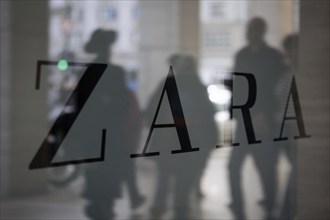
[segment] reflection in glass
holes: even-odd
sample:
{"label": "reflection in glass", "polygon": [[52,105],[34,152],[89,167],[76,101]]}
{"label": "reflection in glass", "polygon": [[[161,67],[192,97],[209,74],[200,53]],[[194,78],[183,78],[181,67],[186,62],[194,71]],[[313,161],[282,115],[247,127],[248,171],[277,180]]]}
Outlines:
{"label": "reflection in glass", "polygon": [[[279,133],[293,74],[297,75],[297,35],[290,35],[297,32],[298,17],[297,13],[298,1],[75,1],[48,0],[48,11],[43,19],[49,18],[48,26],[43,28],[48,30],[48,57],[42,57],[23,47],[19,53],[26,55],[32,53],[33,61],[42,60],[56,61],[57,65],[44,68],[42,75],[47,80],[42,90],[32,94],[25,105],[33,108],[21,110],[38,116],[50,128],[58,118],[63,107],[83,76],[86,68],[69,66],[69,62],[107,63],[107,68],[78,115],[77,108],[81,107],[79,95],[84,94],[90,83],[78,88],[78,96],[66,106],[62,124],[55,132],[47,137],[49,144],[56,144],[63,136],[63,127],[68,126],[66,117],[78,116],[54,158],[55,162],[100,156],[101,130],[107,131],[104,161],[31,171],[24,167],[24,174],[8,170],[9,176],[15,176],[13,183],[26,182],[26,185],[47,186],[47,190],[40,195],[33,193],[4,204],[4,219],[39,219],[61,218],[90,219],[245,219],[294,219],[295,146],[294,141],[278,142],[272,141]],[[175,154],[171,152],[182,148],[176,127],[155,128],[146,152],[160,152],[160,156],[133,158],[129,155],[143,152],[170,66],[172,66],[191,146],[200,151]],[[248,83],[244,77],[234,76],[234,72],[251,73],[256,78],[257,86],[256,102],[251,109],[251,119],[256,139],[263,143],[253,145],[248,142],[247,133],[252,131],[246,128],[241,109],[231,110],[231,106],[245,105],[249,92]],[[33,147],[28,146],[30,153],[23,153],[19,147],[16,155],[24,155],[24,163],[31,160],[39,146],[34,146],[49,131],[32,124],[34,132],[24,131],[16,137],[29,143],[28,135],[33,136]],[[173,124],[174,120],[171,103],[171,98],[164,94],[156,124]],[[42,92],[48,97],[38,100],[48,106],[47,113],[43,114],[38,106],[34,107],[32,100]],[[285,125],[285,136],[292,136],[296,129],[295,125]],[[48,182],[38,185],[36,179],[30,178],[31,172]],[[295,112],[291,102],[287,114],[293,116]],[[12,16],[21,21],[26,19],[15,12]],[[33,90],[33,84],[27,89],[18,88],[21,93]],[[15,24],[19,30],[25,31],[25,24]],[[36,5],[30,14],[41,13]],[[15,3],[14,10],[21,10],[21,3]],[[35,70],[30,68],[28,72],[32,78]],[[32,38],[39,38],[38,32],[34,32]],[[12,211],[23,206],[22,212]],[[13,100],[21,100],[13,93]],[[236,141],[240,146],[231,145]],[[18,125],[9,129],[19,129]]]}

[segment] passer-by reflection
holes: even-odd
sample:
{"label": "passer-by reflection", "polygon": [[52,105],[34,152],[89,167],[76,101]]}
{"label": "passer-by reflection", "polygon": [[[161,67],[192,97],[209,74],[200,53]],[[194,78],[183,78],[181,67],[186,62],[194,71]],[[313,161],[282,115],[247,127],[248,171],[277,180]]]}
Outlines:
{"label": "passer-by reflection", "polygon": [[[174,219],[186,219],[191,217],[192,209],[190,199],[193,193],[198,200],[203,196],[199,186],[201,178],[211,151],[214,148],[217,141],[217,131],[214,118],[215,111],[213,104],[209,101],[206,89],[201,83],[198,76],[196,61],[192,56],[181,54],[175,54],[170,57],[168,63],[173,66],[175,80],[178,88],[179,96],[184,113],[184,119],[179,119],[185,121],[189,132],[189,138],[193,144],[192,148],[198,147],[200,151],[177,154],[172,154],[166,153],[172,150],[180,149],[180,143],[177,141],[178,137],[175,128],[159,128],[159,135],[155,132],[154,140],[152,146],[162,145],[162,151],[159,157],[154,157],[154,161],[156,162],[157,172],[156,190],[150,212],[152,219],[160,219],[169,208],[168,201],[172,194],[171,204],[174,212]],[[156,90],[148,105],[146,112],[146,120],[150,122],[155,113],[155,108],[160,100],[160,94],[164,86],[163,81]],[[180,106],[171,106],[172,111],[160,112],[157,118],[157,122],[172,123],[173,119],[173,109],[182,107]],[[169,108],[169,105],[163,104],[167,101],[163,101],[161,108]],[[172,97],[168,97],[170,103]]]}
{"label": "passer-by reflection", "polygon": [[[132,207],[135,208],[143,203],[144,199],[140,194],[136,185],[136,175],[133,161],[128,156],[136,148],[138,144],[141,121],[141,114],[135,96],[127,87],[125,83],[124,69],[120,66],[109,63],[110,59],[110,48],[117,38],[117,33],[114,31],[109,31],[98,29],[92,35],[90,40],[85,47],[86,52],[96,54],[96,59],[92,62],[99,63],[108,63],[107,68],[102,77],[102,81],[95,89],[94,107],[89,111],[90,117],[86,118],[87,123],[99,128],[106,128],[109,135],[106,146],[105,155],[105,160],[100,163],[96,163],[88,167],[86,171],[86,187],[84,195],[88,202],[85,211],[86,215],[92,219],[99,219],[106,220],[115,218],[114,203],[117,198],[121,197],[121,187],[122,183],[126,184],[128,189]],[[84,93],[83,86],[80,93]]]}
{"label": "passer-by reflection", "polygon": [[[239,51],[235,58],[234,72],[252,73],[255,76],[257,84],[257,97],[256,102],[250,112],[253,120],[253,127],[257,140],[261,140],[261,143],[257,143],[253,145],[247,145],[247,135],[246,126],[242,119],[242,113],[239,111],[234,111],[234,116],[237,120],[236,142],[240,142],[240,146],[233,148],[230,158],[229,165],[229,177],[232,200],[230,207],[236,219],[246,219],[244,199],[241,186],[242,182],[242,166],[246,158],[249,154],[253,157],[257,170],[260,176],[264,198],[259,203],[265,211],[266,216],[265,219],[270,219],[274,218],[274,208],[276,196],[277,182],[277,178],[276,167],[278,159],[278,149],[274,146],[273,139],[273,134],[277,133],[276,119],[275,115],[278,110],[274,104],[275,100],[274,95],[276,85],[284,70],[283,56],[279,51],[269,46],[265,40],[265,36],[267,29],[267,24],[263,19],[258,17],[252,19],[248,22],[246,36],[248,45]],[[246,98],[246,86],[242,80],[235,78],[233,91],[234,95],[234,105],[244,105]]]}
{"label": "passer-by reflection", "polygon": [[[276,91],[275,95],[277,99],[278,110],[277,121],[281,121],[283,116],[282,115],[285,110],[287,104],[289,91],[291,86],[292,78],[297,73],[298,67],[298,52],[299,38],[298,34],[291,34],[286,36],[283,40],[282,44],[284,51],[286,68],[281,78],[278,82],[276,87]],[[285,189],[283,200],[280,204],[279,210],[278,219],[294,219],[295,215],[296,193],[295,187],[297,175],[296,177],[296,155],[297,151],[296,147],[297,145],[296,141],[289,140],[289,141],[281,143],[280,148],[290,163],[291,169]],[[289,124],[288,127],[287,132],[289,136],[294,136],[296,128]],[[288,105],[287,113],[291,114],[295,111],[292,105]]]}

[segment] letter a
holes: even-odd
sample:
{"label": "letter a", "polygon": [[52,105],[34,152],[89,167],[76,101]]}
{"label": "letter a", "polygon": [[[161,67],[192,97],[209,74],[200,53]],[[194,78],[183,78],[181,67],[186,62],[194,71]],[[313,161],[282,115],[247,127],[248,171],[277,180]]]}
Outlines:
{"label": "letter a", "polygon": [[[286,137],[282,137],[283,127],[284,129],[284,124],[286,120],[296,120],[297,122],[299,132],[300,136],[296,136],[294,137],[295,139],[302,138],[309,138],[310,136],[311,135],[307,135],[305,129],[302,114],[300,103],[299,99],[298,92],[296,84],[295,77],[293,76],[291,85],[288,97],[284,114],[282,122],[281,129],[279,137],[274,139],[274,141],[280,141],[289,139]],[[296,117],[290,117],[286,116],[288,108],[289,101],[290,99],[290,95],[292,95],[292,96],[294,107]]]}
{"label": "letter a", "polygon": [[[160,154],[159,152],[146,152],[152,133],[155,128],[162,128],[175,127],[177,132],[181,148],[180,150],[173,150],[171,154],[181,153],[185,153],[189,152],[198,151],[200,148],[192,148],[184,116],[175,79],[172,66],[170,66],[169,72],[165,82],[165,84],[161,94],[160,100],[157,107],[147,139],[142,153],[138,154],[131,154],[130,156],[131,158],[152,156],[156,156]],[[170,107],[174,122],[173,124],[156,124],[156,120],[158,116],[159,110],[164,96],[165,90],[168,97]]]}

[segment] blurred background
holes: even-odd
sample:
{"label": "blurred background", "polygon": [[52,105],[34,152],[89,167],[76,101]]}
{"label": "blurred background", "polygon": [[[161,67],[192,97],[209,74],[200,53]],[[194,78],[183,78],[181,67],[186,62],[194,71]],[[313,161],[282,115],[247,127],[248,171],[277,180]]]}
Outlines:
{"label": "blurred background", "polygon": [[[230,108],[233,96],[232,82],[237,52],[248,44],[247,37],[248,22],[255,17],[262,18],[267,25],[264,42],[285,56],[284,38],[293,34],[299,35],[298,65],[294,70],[305,127],[311,138],[293,139],[298,133],[296,123],[289,124],[284,136],[289,136],[289,142],[273,142],[280,132],[280,125],[273,129],[277,132],[257,135],[259,139],[271,142],[274,148],[294,146],[290,153],[295,159],[280,151],[276,166],[275,204],[271,211],[273,219],[329,219],[329,36],[329,1],[301,1],[295,0],[273,1],[224,0],[160,1],[129,0],[125,1],[71,1],[58,0],[36,1],[3,1],[1,3],[1,105],[1,219],[91,219],[86,208],[89,200],[82,196],[88,187],[88,167],[94,164],[67,165],[61,167],[29,170],[29,165],[46,136],[48,140],[56,138],[48,132],[85,71],[86,67],[74,67],[69,62],[98,62],[97,56],[86,52],[86,43],[92,40],[96,29],[117,31],[117,36],[105,61],[121,68],[125,86],[137,104],[129,109],[139,108],[140,118],[129,121],[132,125],[139,120],[144,121],[138,131],[137,143],[116,166],[125,167],[126,161],[133,160],[132,170],[135,180],[127,180],[127,185],[114,188],[122,194],[108,205],[113,209],[113,219],[175,219],[181,209],[187,219],[240,219],[240,215],[233,209],[230,176],[230,165],[233,148],[230,143],[237,133],[237,119],[231,117]],[[212,118],[216,126],[217,140],[205,158],[205,163],[193,164],[197,167],[184,173],[195,173],[199,177],[187,204],[177,207],[176,196],[180,187],[170,182],[166,193],[160,194],[167,197],[164,202],[157,203],[160,179],[162,164],[171,163],[183,166],[170,152],[176,148],[171,143],[179,145],[176,133],[166,133],[169,142],[161,143],[157,150],[157,139],[150,143],[147,152],[160,151],[160,157],[129,158],[130,154],[142,152],[151,124],[151,119],[155,113],[155,105],[151,107],[152,114],[143,119],[154,97],[159,102],[160,90],[169,71],[169,66],[173,64],[175,76],[180,75],[175,70],[186,66],[170,59],[175,54],[192,57],[196,64],[195,71],[210,105],[214,108]],[[260,168],[248,152],[237,172],[242,176],[239,184],[242,190],[246,219],[270,219],[261,201],[265,196]],[[54,161],[62,161],[69,153],[65,146],[78,145],[75,140],[82,138],[83,142],[95,137],[100,138],[99,133],[88,136],[97,127],[89,127],[84,118],[77,118],[76,129],[55,155]],[[37,65],[38,60],[54,61],[54,64],[41,67],[40,90],[35,89]],[[188,115],[187,123],[193,148],[196,138]],[[140,194],[135,203],[129,185],[133,182]],[[192,105],[188,107],[182,106],[185,116],[199,105]],[[82,156],[97,156],[100,150],[96,148]],[[199,152],[187,153],[184,157],[198,158]],[[112,114],[95,116],[105,121],[110,118]],[[87,106],[83,116],[88,118],[88,110],[93,114],[93,108]],[[102,96],[102,92],[96,90],[90,98]],[[99,146],[100,139],[93,139],[90,145]],[[244,143],[236,149],[255,147]],[[179,94],[185,93],[177,79]],[[270,101],[267,105],[277,107],[279,103]],[[68,160],[79,159],[71,153]],[[162,107],[169,108],[169,103],[164,101]],[[216,148],[216,144],[224,144],[222,148]],[[286,102],[289,89],[284,94]],[[107,141],[111,140],[111,128]],[[187,163],[194,163],[183,157]],[[108,86],[100,85],[100,90]],[[175,173],[172,178],[179,179]],[[288,194],[291,199],[286,203]],[[283,108],[279,114],[283,117]]]}

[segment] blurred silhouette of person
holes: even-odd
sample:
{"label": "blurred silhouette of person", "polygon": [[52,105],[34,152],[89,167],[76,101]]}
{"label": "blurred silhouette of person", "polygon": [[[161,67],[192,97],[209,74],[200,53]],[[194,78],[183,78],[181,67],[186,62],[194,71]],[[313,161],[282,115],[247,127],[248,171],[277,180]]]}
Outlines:
{"label": "blurred silhouette of person", "polygon": [[[84,195],[88,203],[84,210],[88,218],[104,220],[113,219],[115,214],[113,208],[114,202],[121,194],[121,184],[126,181],[131,197],[132,207],[137,206],[141,201],[141,197],[136,186],[134,166],[133,161],[128,156],[137,145],[133,142],[139,137],[133,137],[129,135],[128,129],[132,129],[129,120],[138,117],[132,113],[132,107],[135,108],[137,104],[125,84],[125,72],[123,68],[109,63],[110,57],[110,47],[115,41],[117,37],[117,32],[111,30],[109,31],[99,29],[94,31],[89,42],[86,43],[85,48],[87,53],[97,54],[93,63],[103,63],[108,64],[107,68],[94,91],[96,97],[93,103],[94,105],[90,113],[91,117],[85,119],[89,124],[93,124],[99,127],[107,128],[109,135],[104,161],[90,165],[86,170],[86,187]],[[79,96],[85,92],[84,88],[90,85],[80,85],[78,96],[78,106],[79,104]]]}
{"label": "blurred silhouette of person", "polygon": [[[127,155],[135,151],[139,146],[142,128],[143,116],[136,96],[133,90],[129,88],[128,93],[128,97],[129,109],[127,118],[124,125],[125,133],[125,142],[127,149],[131,150]],[[128,191],[130,196],[131,208],[135,209],[145,202],[145,197],[141,195],[138,189],[137,184],[137,179],[135,163],[135,159],[129,159],[123,168],[127,167],[124,171],[124,182],[126,183]]]}
{"label": "blurred silhouette of person", "polygon": [[[246,36],[248,44],[236,54],[235,61],[234,72],[252,73],[255,76],[257,84],[257,96],[255,104],[250,110],[256,139],[262,141],[262,143],[251,145],[247,145],[247,132],[241,115],[241,111],[232,111],[237,121],[236,139],[240,146],[233,148],[229,162],[229,176],[232,201],[230,207],[236,219],[246,219],[245,215],[244,200],[241,187],[242,180],[241,175],[242,166],[245,158],[250,154],[253,158],[258,172],[260,176],[264,198],[259,204],[264,208],[266,215],[266,219],[272,219],[277,187],[277,177],[276,168],[278,157],[278,150],[273,145],[273,134],[278,131],[276,130],[274,113],[276,113],[274,94],[276,84],[284,70],[283,56],[279,51],[267,45],[264,39],[267,27],[266,22],[261,18],[257,17],[252,19],[248,22]],[[234,99],[235,105],[243,105],[246,101],[247,87],[240,78],[235,78],[233,89]]]}
{"label": "blurred silhouette of person", "polygon": [[[290,34],[284,38],[282,44],[284,51],[285,58],[286,70],[277,85],[276,92],[276,96],[278,100],[278,117],[277,119],[279,124],[283,121],[284,109],[285,109],[292,81],[293,75],[297,73],[298,65],[298,50],[299,36],[296,34]],[[281,149],[285,154],[291,166],[291,170],[288,178],[288,182],[285,190],[283,203],[281,205],[278,219],[294,219],[295,211],[295,193],[296,167],[296,143],[289,140],[281,143]],[[288,109],[287,112],[294,112],[293,106],[288,105]],[[293,129],[288,125],[287,133],[291,133]],[[294,136],[289,134],[288,134],[288,136]]]}
{"label": "blurred silhouette of person", "polygon": [[[201,83],[198,77],[196,61],[192,56],[179,54],[174,54],[169,59],[169,64],[173,66],[180,99],[190,139],[193,147],[200,147],[199,151],[179,154],[163,155],[155,158],[157,167],[157,182],[153,205],[151,208],[151,214],[153,219],[159,219],[166,210],[166,203],[169,196],[171,183],[173,183],[172,187],[174,192],[174,219],[185,219],[189,218],[189,197],[194,190],[199,194],[199,183],[211,151],[214,147],[217,141],[217,131],[214,116],[215,111],[214,107],[208,98],[207,92],[205,88]],[[154,108],[160,100],[160,93],[164,87],[163,83],[160,84],[150,101],[146,111],[146,116],[150,117],[154,116],[155,112]],[[177,142],[165,136],[161,136],[155,143],[165,143],[166,147],[178,146]],[[163,115],[159,114],[156,121],[171,121],[173,116],[169,112]],[[173,131],[173,127],[168,129]]]}

